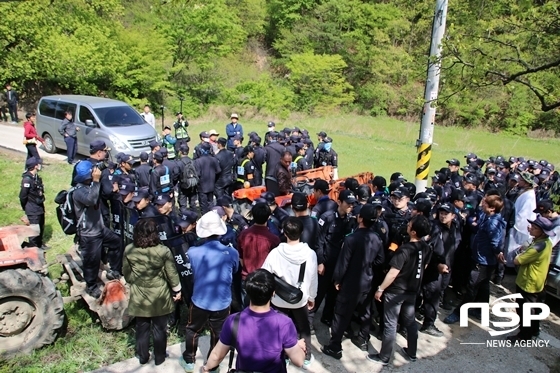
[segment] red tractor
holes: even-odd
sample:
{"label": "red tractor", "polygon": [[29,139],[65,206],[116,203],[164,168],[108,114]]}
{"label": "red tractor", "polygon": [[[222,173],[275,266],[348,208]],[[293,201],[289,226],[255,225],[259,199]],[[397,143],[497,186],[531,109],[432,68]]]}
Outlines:
{"label": "red tractor", "polygon": [[54,342],[62,329],[65,317],[63,305],[63,298],[53,282],[47,275],[48,271],[44,251],[36,247],[21,248],[22,242],[28,237],[38,235],[36,226],[21,226],[0,227],[0,357],[4,358],[10,356],[21,353],[27,353],[34,349]]}
{"label": "red tractor", "polygon": [[110,330],[120,330],[127,326],[132,319],[127,312],[129,296],[129,289],[123,280],[107,281],[104,270],[100,270],[99,279],[102,289],[102,297],[95,299],[85,293],[85,283],[79,255],[73,246],[65,255],[58,255],[57,259],[66,272],[59,281],[64,282],[70,280],[70,296],[64,298],[48,275],[48,269],[44,251],[36,247],[21,247],[22,242],[27,238],[38,235],[38,226],[17,225],[0,228],[0,359],[23,353],[28,353],[37,348],[53,343],[63,330],[65,318],[64,303],[83,298],[93,312],[97,313],[104,328]]}

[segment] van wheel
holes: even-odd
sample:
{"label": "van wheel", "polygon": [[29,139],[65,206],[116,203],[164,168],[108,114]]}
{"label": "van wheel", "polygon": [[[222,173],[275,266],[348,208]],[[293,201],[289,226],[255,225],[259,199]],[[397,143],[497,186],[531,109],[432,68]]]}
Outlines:
{"label": "van wheel", "polygon": [[52,154],[56,153],[57,149],[56,146],[52,137],[49,133],[45,133],[43,136],[44,142],[44,147],[46,152]]}

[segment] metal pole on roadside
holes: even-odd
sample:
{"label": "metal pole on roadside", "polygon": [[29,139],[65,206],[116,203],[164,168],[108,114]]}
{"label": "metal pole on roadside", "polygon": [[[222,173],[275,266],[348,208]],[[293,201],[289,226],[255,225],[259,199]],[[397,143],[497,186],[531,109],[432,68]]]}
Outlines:
{"label": "metal pole on roadside", "polygon": [[164,129],[164,111],[165,107],[162,105],[161,107],[160,105],[162,120],[162,132]]}
{"label": "metal pole on roadside", "polygon": [[445,31],[448,4],[448,0],[436,0],[436,4],[433,22],[431,43],[424,97],[424,103],[419,138],[416,143],[417,151],[417,160],[415,178],[415,184],[417,192],[423,192],[426,188],[429,176],[429,168],[432,152],[432,148],[435,118],[441,68],[441,44]]}

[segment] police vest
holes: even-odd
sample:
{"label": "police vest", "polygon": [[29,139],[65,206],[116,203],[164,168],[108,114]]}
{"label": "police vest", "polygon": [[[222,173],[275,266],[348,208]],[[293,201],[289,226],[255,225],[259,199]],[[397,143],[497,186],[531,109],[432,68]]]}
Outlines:
{"label": "police vest", "polygon": [[175,134],[177,139],[181,139],[186,138],[188,137],[188,133],[186,128],[183,123],[184,122],[177,122],[179,123],[179,127],[176,130]]}
{"label": "police vest", "polygon": [[303,159],[304,157],[300,155],[299,156],[295,158],[294,163],[295,163],[297,164],[299,160]]}
{"label": "police vest", "polygon": [[174,159],[176,155],[174,145],[169,143],[170,142],[164,140],[164,144],[168,152],[168,159]]}
{"label": "police vest", "polygon": [[237,174],[238,176],[237,181],[243,183],[245,182],[245,171],[244,167],[249,161],[249,159],[246,159],[242,161],[241,166],[238,166],[237,170]]}

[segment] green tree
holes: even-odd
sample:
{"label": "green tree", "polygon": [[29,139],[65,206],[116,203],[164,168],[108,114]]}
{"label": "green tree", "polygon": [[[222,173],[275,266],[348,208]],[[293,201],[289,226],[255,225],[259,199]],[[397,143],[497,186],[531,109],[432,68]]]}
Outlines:
{"label": "green tree", "polygon": [[286,66],[290,72],[288,79],[290,82],[296,95],[296,107],[301,110],[313,113],[319,114],[331,111],[338,108],[343,105],[351,103],[354,98],[352,86],[346,80],[343,75],[343,71],[347,66],[340,55],[316,55],[312,53],[305,53],[292,55]]}

